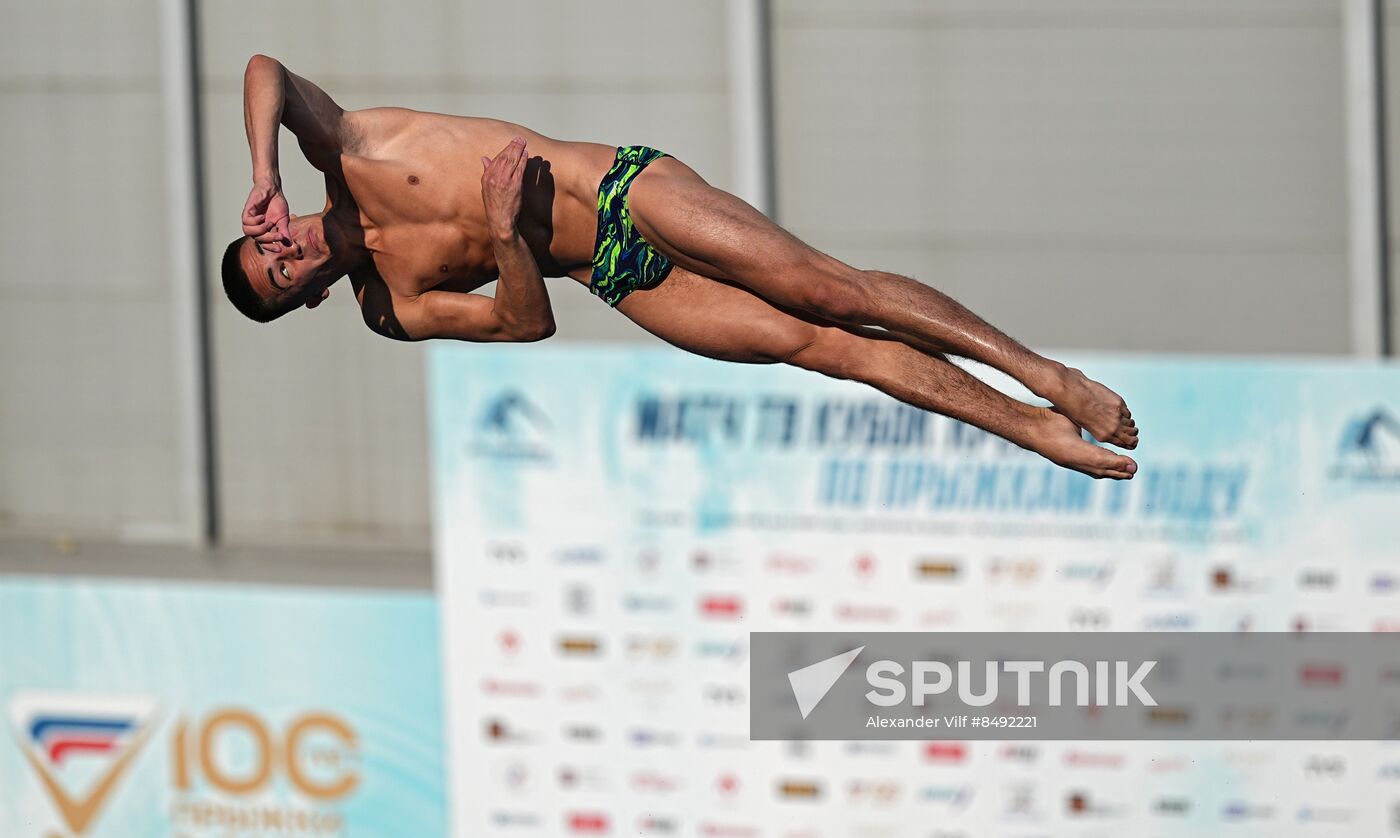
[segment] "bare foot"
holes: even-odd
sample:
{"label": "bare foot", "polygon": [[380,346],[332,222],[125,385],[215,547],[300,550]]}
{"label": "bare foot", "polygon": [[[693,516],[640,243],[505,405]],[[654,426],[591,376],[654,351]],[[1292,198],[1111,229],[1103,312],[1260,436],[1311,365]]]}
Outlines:
{"label": "bare foot", "polygon": [[1038,394],[1052,402],[1056,410],[1090,433],[1097,440],[1133,450],[1138,445],[1138,429],[1123,399],[1107,387],[1085,376],[1080,370],[1066,367],[1058,376],[1057,385],[1048,392]]}
{"label": "bare foot", "polygon": [[1026,446],[1057,464],[1089,475],[1096,478],[1131,479],[1137,470],[1137,463],[1130,458],[1100,447],[1083,439],[1075,422],[1055,411],[1038,407],[1038,420]]}

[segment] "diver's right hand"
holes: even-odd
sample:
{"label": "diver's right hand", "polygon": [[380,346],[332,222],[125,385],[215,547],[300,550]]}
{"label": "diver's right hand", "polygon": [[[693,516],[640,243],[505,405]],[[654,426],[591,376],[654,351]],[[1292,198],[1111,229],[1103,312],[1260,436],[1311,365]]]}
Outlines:
{"label": "diver's right hand", "polygon": [[242,213],[243,233],[256,241],[265,249],[279,253],[284,246],[291,246],[289,223],[290,213],[279,178],[260,178],[255,180]]}

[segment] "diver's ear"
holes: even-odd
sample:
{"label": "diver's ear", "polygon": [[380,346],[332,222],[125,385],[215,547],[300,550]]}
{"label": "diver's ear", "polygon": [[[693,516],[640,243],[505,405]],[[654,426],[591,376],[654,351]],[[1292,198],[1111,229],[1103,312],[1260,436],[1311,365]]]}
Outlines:
{"label": "diver's ear", "polygon": [[309,309],[313,309],[329,298],[329,288],[327,288],[322,290],[319,296],[311,299],[306,302],[306,307]]}

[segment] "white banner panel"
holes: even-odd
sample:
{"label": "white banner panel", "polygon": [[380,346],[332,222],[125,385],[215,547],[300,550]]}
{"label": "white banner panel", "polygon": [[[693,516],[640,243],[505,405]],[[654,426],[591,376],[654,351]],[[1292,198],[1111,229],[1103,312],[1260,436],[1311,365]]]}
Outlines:
{"label": "white banner panel", "polygon": [[[1400,371],[1376,366],[1075,358],[1073,362],[1123,393],[1143,429],[1139,476],[1127,484],[1085,479],[969,427],[901,405],[867,388],[787,368],[731,366],[667,350],[447,347],[432,354],[437,559],[446,633],[456,835],[924,836],[1141,835],[1390,833],[1400,825],[1400,748],[1380,743],[750,743],[747,646],[749,631],[1156,631],[1390,631],[1400,625]],[[1307,719],[1324,741],[1336,719]]]}

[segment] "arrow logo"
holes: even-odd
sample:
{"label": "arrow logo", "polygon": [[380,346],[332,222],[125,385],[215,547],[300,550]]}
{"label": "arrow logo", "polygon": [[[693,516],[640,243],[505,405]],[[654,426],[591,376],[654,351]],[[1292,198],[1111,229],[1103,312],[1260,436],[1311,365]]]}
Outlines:
{"label": "arrow logo", "polygon": [[788,673],[788,678],[800,711],[802,718],[806,719],[863,650],[865,645]]}

